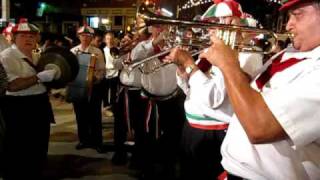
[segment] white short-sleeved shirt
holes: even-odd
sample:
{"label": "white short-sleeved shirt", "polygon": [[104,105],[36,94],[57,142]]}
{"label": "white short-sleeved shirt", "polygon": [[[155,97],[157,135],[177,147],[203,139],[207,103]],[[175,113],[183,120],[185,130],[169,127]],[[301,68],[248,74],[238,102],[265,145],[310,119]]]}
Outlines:
{"label": "white short-sleeved shirt", "polygon": [[[8,81],[10,82],[16,79],[17,78],[22,78],[29,77],[33,76],[37,74],[36,70],[26,62],[22,59],[27,57],[14,45],[10,46],[12,47],[6,49],[0,53],[0,59],[6,72],[8,77]],[[23,96],[41,94],[45,92],[46,92],[46,87],[41,83],[39,83],[24,89],[14,92],[6,91],[7,96],[8,95],[17,96]]]}
{"label": "white short-sleeved shirt", "polygon": [[[180,88],[185,92],[186,96],[185,104],[186,116],[188,120],[191,125],[196,125],[199,127],[203,126],[220,125],[226,124],[230,122],[233,112],[232,108],[227,95],[224,82],[224,78],[222,72],[216,66],[212,66],[210,73],[210,77],[199,70],[194,73],[189,79],[185,79],[177,75],[177,82]],[[241,67],[245,72],[251,76],[254,76],[262,66],[262,55],[255,53],[239,53],[239,59]]]}
{"label": "white short-sleeved shirt", "polygon": [[106,64],[106,78],[108,79],[113,78],[118,76],[119,72],[119,70],[115,68],[115,61],[110,52],[110,48],[108,47],[106,47],[102,50],[104,51],[104,55]]}
{"label": "white short-sleeved shirt", "polygon": [[[292,48],[288,48],[282,57],[282,61],[291,57],[300,58],[307,58],[306,59],[282,71],[275,74],[264,86],[262,90],[258,90],[254,80],[251,84],[253,88],[260,92],[269,108],[289,137],[288,139],[266,144],[251,144],[244,130],[236,117],[233,117],[221,149],[223,157],[222,164],[226,170],[236,175],[249,179],[288,179],[292,180],[311,179],[320,179],[320,123],[319,119],[320,115],[319,107],[320,103],[320,98],[319,94],[320,90],[320,46],[311,51],[307,52],[298,52]],[[272,62],[267,62],[265,68]]]}

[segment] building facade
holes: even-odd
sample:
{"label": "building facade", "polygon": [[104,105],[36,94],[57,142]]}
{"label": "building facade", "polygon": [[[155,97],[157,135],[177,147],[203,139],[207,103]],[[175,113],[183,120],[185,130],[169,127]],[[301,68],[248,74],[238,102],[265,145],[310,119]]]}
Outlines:
{"label": "building facade", "polygon": [[139,1],[133,0],[83,0],[81,10],[81,14],[86,22],[92,27],[106,31],[125,31],[130,30],[131,26],[130,25],[134,24],[137,8]]}

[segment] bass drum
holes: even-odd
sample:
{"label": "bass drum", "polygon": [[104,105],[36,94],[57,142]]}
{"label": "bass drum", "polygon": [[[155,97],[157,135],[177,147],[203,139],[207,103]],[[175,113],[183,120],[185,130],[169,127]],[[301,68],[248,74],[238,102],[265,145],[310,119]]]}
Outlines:
{"label": "bass drum", "polygon": [[[178,87],[177,85],[176,74],[177,66],[174,64],[168,64],[166,65],[161,67],[151,73],[143,74],[141,76],[142,86],[145,91],[156,98],[159,97],[160,99],[163,98],[170,98],[176,91]],[[150,61],[145,64],[145,67],[147,67],[149,63],[154,64],[156,64],[152,61],[161,61],[157,59],[155,59]]]}
{"label": "bass drum", "polygon": [[86,99],[90,100],[92,94],[93,86],[94,76],[96,61],[97,59],[95,55],[88,53],[81,53],[76,56],[79,63],[79,72],[76,77],[73,81],[69,83],[66,89],[67,94],[66,97],[67,102],[78,102],[82,101]]}
{"label": "bass drum", "polygon": [[126,86],[132,87],[141,88],[141,71],[137,68],[129,72],[130,71],[122,70],[120,73],[120,80],[121,84],[125,85]]}
{"label": "bass drum", "polygon": [[39,72],[48,69],[56,69],[58,73],[57,74],[58,77],[56,78],[51,82],[46,83],[46,86],[50,88],[58,89],[60,88],[64,88],[67,84],[75,79],[79,71],[79,64],[76,56],[71,52],[67,49],[60,47],[50,47],[45,50],[45,51],[41,53],[37,66],[37,71]]}

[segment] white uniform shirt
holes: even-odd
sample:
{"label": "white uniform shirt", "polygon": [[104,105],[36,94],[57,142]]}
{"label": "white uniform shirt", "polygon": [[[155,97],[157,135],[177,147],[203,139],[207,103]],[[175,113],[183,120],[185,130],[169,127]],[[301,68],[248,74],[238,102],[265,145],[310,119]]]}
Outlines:
{"label": "white uniform shirt", "polygon": [[117,77],[118,75],[119,70],[115,68],[115,66],[114,57],[111,56],[110,49],[109,47],[106,47],[103,49],[104,53],[105,60],[106,66],[105,64],[106,70],[106,76],[104,76],[108,79]]}
{"label": "white uniform shirt", "polygon": [[[141,83],[143,88],[149,93],[156,96],[166,96],[171,94],[175,91],[177,87],[177,83],[175,75],[177,68],[176,64],[170,64],[163,66],[157,66],[162,63],[158,58],[154,58],[143,65],[142,70],[146,70],[151,72],[141,74]],[[152,43],[153,39],[148,39],[150,40],[143,41],[139,43],[131,54],[132,60],[141,60],[156,54]],[[161,67],[154,71],[150,71],[156,67]]]}
{"label": "white uniform shirt", "polygon": [[[122,70],[120,74],[120,80],[122,84],[135,87],[140,88],[142,87],[141,80],[141,70],[138,68],[136,68],[129,72],[125,70]],[[130,58],[132,63],[137,62],[151,55],[149,49],[148,51],[148,47],[145,47],[145,41],[141,41],[143,42],[139,42],[131,51],[130,54]]]}
{"label": "white uniform shirt", "polygon": [[96,76],[97,80],[101,80],[104,77],[105,73],[105,66],[104,57],[102,52],[99,48],[93,47],[95,46],[89,45],[86,49],[82,49],[80,44],[71,49],[71,52],[75,54],[76,55],[83,53],[89,53],[94,54],[97,58],[96,64],[95,67],[95,78]]}
{"label": "white uniform shirt", "polygon": [[[0,59],[7,74],[8,78],[8,82],[10,82],[20,77],[21,78],[33,76],[37,74],[36,70],[26,62],[22,59],[24,58],[28,58],[14,45],[10,46],[12,47],[6,49],[0,53]],[[46,87],[41,83],[39,83],[24,89],[14,92],[6,91],[7,96],[8,95],[17,96],[23,96],[41,94],[45,92],[46,92]]]}
{"label": "white uniform shirt", "polygon": [[[320,123],[319,119],[320,115],[319,107],[320,103],[320,98],[319,94],[320,90],[320,46],[311,51],[307,52],[297,52],[292,48],[288,48],[286,53],[282,56],[282,61],[291,57],[300,58],[308,58],[276,74],[264,86],[261,93],[267,105],[275,117],[289,136],[288,139],[266,144],[259,144],[255,145],[251,144],[245,132],[235,115],[231,122],[226,136],[221,149],[223,157],[222,164],[226,170],[236,175],[249,179],[264,179],[291,180],[320,179]],[[254,80],[250,85],[258,91],[259,91]],[[265,70],[271,62],[267,62],[264,68]]]}
{"label": "white uniform shirt", "polygon": [[[185,107],[186,115],[187,119],[191,126],[200,128],[205,129],[211,129],[208,127],[212,126],[213,129],[217,129],[215,125],[224,125],[229,123],[232,117],[233,111],[226,92],[223,75],[221,71],[217,67],[213,66],[210,71],[211,79],[201,71],[199,70],[192,75],[189,80],[183,78],[177,75],[177,83],[185,93],[187,96],[185,102]],[[245,72],[251,76],[254,76],[262,66],[262,55],[254,53],[248,53],[240,52],[239,55],[240,66]]]}

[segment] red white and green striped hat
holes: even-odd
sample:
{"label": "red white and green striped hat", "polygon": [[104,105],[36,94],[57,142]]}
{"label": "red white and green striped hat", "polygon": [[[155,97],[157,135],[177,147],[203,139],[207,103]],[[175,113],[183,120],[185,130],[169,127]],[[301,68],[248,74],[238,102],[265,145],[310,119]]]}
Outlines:
{"label": "red white and green striped hat", "polygon": [[282,5],[279,10],[281,11],[285,11],[290,9],[291,8],[301,3],[311,2],[314,0],[284,0],[280,3],[282,3]]}
{"label": "red white and green striped hat", "polygon": [[19,23],[15,25],[12,29],[12,33],[14,34],[19,33],[36,33],[34,34],[40,33],[40,31],[38,27],[33,24],[27,22],[29,21],[25,18],[21,18],[19,21]]}
{"label": "red white and green striped hat", "polygon": [[93,35],[94,33],[94,29],[92,28],[86,24],[85,24],[78,29],[77,34],[89,34]]}
{"label": "red white and green striped hat", "polygon": [[7,35],[12,33],[12,30],[15,25],[14,23],[10,22],[7,27],[4,28],[2,32],[3,34]]}
{"label": "red white and green striped hat", "polygon": [[206,12],[202,15],[201,19],[204,20],[209,19],[215,17],[219,17],[234,16],[241,17],[242,13],[242,9],[240,4],[237,2],[233,0],[214,0],[214,4],[208,8]]}
{"label": "red white and green striped hat", "polygon": [[253,27],[257,27],[259,23],[255,18],[254,20],[254,17],[250,14],[244,12],[241,17],[241,24],[245,25],[246,26]]}

